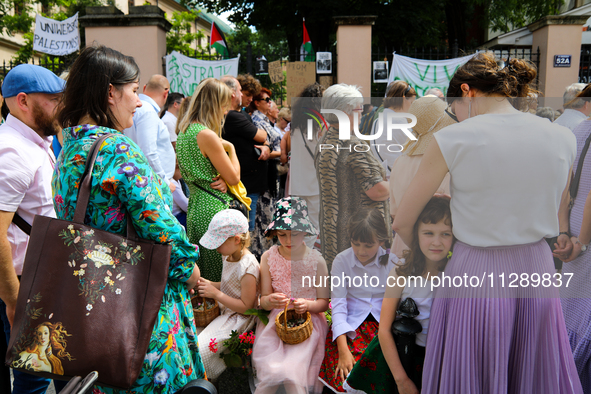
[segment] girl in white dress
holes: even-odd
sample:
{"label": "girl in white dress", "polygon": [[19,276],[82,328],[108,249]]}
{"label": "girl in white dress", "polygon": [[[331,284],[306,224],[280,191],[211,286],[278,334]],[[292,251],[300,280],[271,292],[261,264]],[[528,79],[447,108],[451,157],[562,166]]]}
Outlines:
{"label": "girl in white dress", "polygon": [[248,219],[240,212],[233,209],[226,209],[216,214],[209,225],[208,230],[200,240],[202,246],[209,249],[215,249],[223,255],[223,266],[221,282],[211,282],[201,277],[198,286],[198,292],[200,296],[217,300],[220,306],[221,314],[206,327],[198,336],[199,350],[204,364],[208,379],[216,380],[227,367],[220,355],[224,350],[223,342],[229,338],[232,331],[236,331],[239,335],[253,328],[255,323],[255,316],[247,316],[243,314],[246,310],[254,308],[258,294],[259,266],[258,262],[247,248],[249,244]]}

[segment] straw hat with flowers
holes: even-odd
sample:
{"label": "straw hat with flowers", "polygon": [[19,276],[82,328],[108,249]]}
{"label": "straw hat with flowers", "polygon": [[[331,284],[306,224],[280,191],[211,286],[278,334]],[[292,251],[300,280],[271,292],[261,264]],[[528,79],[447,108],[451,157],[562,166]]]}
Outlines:
{"label": "straw hat with flowers", "polygon": [[433,138],[434,133],[448,126],[456,123],[445,111],[447,104],[442,100],[433,96],[427,96],[418,99],[413,102],[408,112],[416,116],[417,120],[417,125],[413,127],[413,131],[418,138],[418,141],[408,141],[404,147],[403,151],[406,155],[411,156],[424,154],[426,150]]}

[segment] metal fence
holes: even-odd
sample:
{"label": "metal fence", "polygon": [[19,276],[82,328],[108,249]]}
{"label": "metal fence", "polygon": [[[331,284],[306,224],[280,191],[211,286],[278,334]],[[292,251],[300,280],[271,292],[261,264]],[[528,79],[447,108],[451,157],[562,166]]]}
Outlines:
{"label": "metal fence", "polygon": [[[389,68],[391,69],[394,51],[397,54],[423,60],[442,60],[465,56],[475,53],[476,49],[459,49],[456,41],[451,48],[445,47],[419,48],[387,48],[389,47],[372,49],[372,61],[388,61]],[[539,46],[535,51],[530,47],[522,47],[520,48],[511,47],[501,48],[490,49],[498,59],[507,59],[508,57],[526,60],[534,64],[537,70],[539,67],[540,51]],[[372,97],[384,97],[386,92],[387,83],[372,83]],[[591,64],[591,44],[588,51],[589,53],[589,64]],[[539,86],[539,75],[536,78],[536,87]]]}
{"label": "metal fence", "polygon": [[[388,63],[389,72],[392,66],[394,52],[399,55],[406,56],[417,59],[432,60],[442,60],[454,58],[460,56],[464,56],[475,51],[467,52],[458,50],[457,39],[450,49],[448,46],[440,47],[421,48],[401,47],[397,48],[393,47],[387,47],[381,48],[377,47],[372,49],[372,65],[374,61],[387,61]],[[371,97],[383,97],[385,96],[388,84],[386,83],[374,83],[372,78],[372,82]]]}
{"label": "metal fence", "polygon": [[[36,63],[34,58],[30,60],[29,64],[35,64],[42,67],[46,68],[53,72],[59,76],[65,71],[66,71],[69,66],[62,58],[56,57],[52,59],[47,57],[38,59]],[[13,68],[22,63],[18,62],[9,61],[9,62],[4,61],[0,69],[0,78],[3,80],[7,73]]]}
{"label": "metal fence", "polygon": [[588,84],[586,83],[591,83],[591,45],[587,44],[583,44],[585,45],[581,45],[580,61],[579,68],[579,75],[578,82]]}

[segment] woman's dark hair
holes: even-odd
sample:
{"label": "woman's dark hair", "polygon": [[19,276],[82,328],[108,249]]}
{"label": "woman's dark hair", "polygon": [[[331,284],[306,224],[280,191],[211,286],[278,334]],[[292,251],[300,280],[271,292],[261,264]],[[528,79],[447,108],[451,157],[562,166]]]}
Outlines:
{"label": "woman's dark hair", "polygon": [[[435,224],[443,220],[445,224],[452,226],[450,204],[450,198],[443,196],[433,196],[420,214],[413,228],[413,238],[409,249],[404,251],[403,256],[406,262],[395,269],[398,276],[421,276],[425,273],[426,265],[425,257],[420,249],[418,233],[420,223],[429,224]],[[437,268],[439,271],[443,271],[448,259],[444,259]]]}
{"label": "woman's dark hair", "polygon": [[183,94],[179,93],[169,93],[165,104],[161,110],[159,117],[162,118],[168,110],[175,102],[179,102],[180,103],[185,97]]}
{"label": "woman's dark hair", "polygon": [[[495,94],[499,94],[506,97],[516,98],[518,97],[525,98],[534,93],[539,93],[529,85],[535,80],[537,72],[534,66],[525,60],[512,58],[507,60],[504,67],[500,67],[495,56],[491,51],[477,54],[455,72],[449,84],[447,94],[448,102],[451,103],[457,98],[462,97],[461,85],[466,84],[481,91],[486,95]],[[519,107],[524,107],[527,103],[521,99]]]}
{"label": "woman's dark hair", "polygon": [[97,122],[97,125],[115,129],[119,126],[108,104],[109,86],[113,85],[115,89],[120,89],[126,84],[138,81],[140,70],[134,59],[108,47],[100,45],[85,48],[80,54],[72,66],[68,78],[63,97],[63,107],[58,116],[58,120],[63,127],[71,127],[77,125],[80,119],[87,115]]}
{"label": "woman's dark hair", "polygon": [[[386,221],[381,213],[376,209],[362,209],[352,216],[349,220],[347,227],[347,232],[351,241],[361,242],[370,244],[375,242],[387,244],[389,239]],[[384,263],[387,264],[388,260],[384,260]]]}
{"label": "woman's dark hair", "polygon": [[406,82],[400,80],[391,83],[388,88],[386,96],[383,103],[384,108],[393,108],[398,109],[403,107],[403,103],[405,98],[413,97],[417,96],[415,89]]}
{"label": "woman's dark hair", "polygon": [[[292,104],[292,125],[291,130],[299,129],[305,132],[307,125],[307,120],[312,118],[306,113],[312,113],[314,110],[320,113],[321,105],[321,99],[323,95],[324,89],[319,83],[313,83],[305,87]],[[308,99],[301,100],[298,98],[306,98]],[[316,121],[312,123],[316,126]]]}

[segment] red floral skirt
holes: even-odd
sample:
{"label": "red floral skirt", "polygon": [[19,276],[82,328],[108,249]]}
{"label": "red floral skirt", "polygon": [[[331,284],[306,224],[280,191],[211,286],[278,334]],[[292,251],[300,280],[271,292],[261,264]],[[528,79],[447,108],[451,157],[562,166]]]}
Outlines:
{"label": "red floral skirt", "polygon": [[[343,381],[334,373],[338,364],[338,348],[336,342],[332,340],[332,331],[330,328],[326,337],[325,350],[325,356],[320,371],[319,377],[323,382],[326,385],[334,391],[341,392],[346,392],[343,388]],[[356,330],[356,337],[352,340],[347,337],[347,345],[353,356],[356,363],[357,363],[372,340],[377,336],[379,325],[374,321],[369,321],[365,320]]]}

